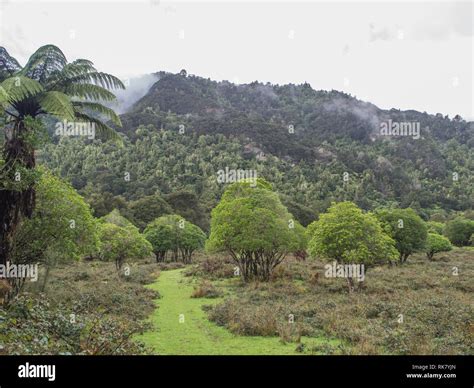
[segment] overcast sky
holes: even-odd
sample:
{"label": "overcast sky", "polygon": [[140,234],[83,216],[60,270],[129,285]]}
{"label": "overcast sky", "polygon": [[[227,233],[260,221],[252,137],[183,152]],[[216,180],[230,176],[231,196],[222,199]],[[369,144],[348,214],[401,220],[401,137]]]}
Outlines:
{"label": "overcast sky", "polygon": [[170,2],[154,0],[137,2],[107,1],[98,4],[88,1],[28,1],[0,0],[0,43],[23,64],[37,47],[51,43],[59,46],[70,60],[83,57],[92,60],[99,69],[124,78],[161,70],[175,72],[185,68],[189,73],[217,80],[225,79],[239,83],[247,83],[255,80],[282,84],[309,82],[314,89],[341,90],[384,108],[414,109],[430,113],[459,114],[468,119],[474,119],[473,96],[473,5],[469,2],[335,2],[307,2],[303,3],[267,1],[259,3],[241,2]]}

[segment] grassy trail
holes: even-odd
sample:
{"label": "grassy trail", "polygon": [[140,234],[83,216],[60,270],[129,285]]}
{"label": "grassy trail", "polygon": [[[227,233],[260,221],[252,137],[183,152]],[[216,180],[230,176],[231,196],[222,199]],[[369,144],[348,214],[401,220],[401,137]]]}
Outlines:
{"label": "grassy trail", "polygon": [[[150,318],[154,326],[153,331],[148,332],[139,337],[143,341],[154,349],[155,354],[166,355],[280,355],[295,354],[296,343],[284,344],[276,337],[260,337],[236,336],[224,328],[216,325],[207,319],[206,313],[202,310],[202,306],[217,303],[220,299],[190,298],[194,287],[182,273],[182,269],[161,272],[159,280],[148,287],[159,291],[161,298],[156,300],[157,308]],[[307,345],[315,344],[328,341],[323,338],[304,338]],[[184,314],[184,322],[180,322],[180,314]]]}

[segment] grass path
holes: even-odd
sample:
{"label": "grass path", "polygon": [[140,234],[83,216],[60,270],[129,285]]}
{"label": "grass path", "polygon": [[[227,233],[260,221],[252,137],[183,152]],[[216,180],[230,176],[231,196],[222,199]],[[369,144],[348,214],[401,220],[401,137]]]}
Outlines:
{"label": "grass path", "polygon": [[[202,310],[202,306],[217,303],[221,299],[191,298],[193,287],[188,278],[183,277],[183,269],[162,271],[158,280],[147,287],[159,291],[161,298],[155,301],[157,308],[150,318],[154,326],[153,330],[144,334],[138,338],[154,349],[155,354],[166,355],[276,355],[299,354],[295,352],[296,343],[282,344],[278,337],[260,337],[236,336],[224,328],[218,326],[207,319],[206,313]],[[308,345],[327,342],[324,338],[304,338],[304,343]],[[180,322],[181,313],[184,317],[184,322]]]}

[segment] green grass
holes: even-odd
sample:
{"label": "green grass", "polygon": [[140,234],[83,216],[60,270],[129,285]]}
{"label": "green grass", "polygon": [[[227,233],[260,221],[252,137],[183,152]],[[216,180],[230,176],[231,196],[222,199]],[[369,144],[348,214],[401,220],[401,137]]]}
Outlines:
{"label": "green grass", "polygon": [[[153,349],[155,354],[166,355],[283,355],[302,354],[295,351],[297,344],[293,343],[283,344],[278,337],[262,337],[236,336],[224,328],[209,321],[206,314],[202,309],[203,305],[215,304],[222,299],[190,298],[193,291],[193,284],[183,276],[182,269],[161,272],[159,279],[148,287],[159,291],[161,298],[155,301],[157,308],[150,318],[154,327],[152,331],[145,333],[138,338]],[[324,338],[313,338],[303,337],[302,341],[307,347],[330,342]],[[184,322],[180,323],[180,314],[184,314]]]}

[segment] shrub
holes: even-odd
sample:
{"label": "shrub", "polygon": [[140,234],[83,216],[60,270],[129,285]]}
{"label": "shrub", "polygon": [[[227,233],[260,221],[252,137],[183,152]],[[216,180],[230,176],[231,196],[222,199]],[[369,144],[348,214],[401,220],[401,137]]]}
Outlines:
{"label": "shrub", "polygon": [[[36,206],[33,212],[32,218],[26,218],[20,225],[13,242],[11,257],[12,263],[35,263],[39,262],[46,265],[48,275],[50,268],[59,263],[78,259],[86,255],[96,254],[99,246],[98,227],[96,219],[92,216],[90,208],[83,199],[70,185],[43,168],[41,177],[36,186]],[[15,279],[11,281],[13,288],[8,297],[11,298],[19,292],[24,283],[24,279]],[[43,289],[46,285],[47,276],[43,282]]]}
{"label": "shrub", "polygon": [[474,221],[461,217],[456,217],[455,219],[448,222],[444,230],[444,234],[451,242],[453,244],[457,246],[462,246],[469,245],[470,238],[474,231]]}
{"label": "shrub", "polygon": [[432,260],[435,253],[446,252],[452,250],[452,246],[449,240],[445,237],[435,233],[428,233],[426,244],[426,254],[429,260]]}
{"label": "shrub", "polygon": [[215,287],[210,281],[205,280],[200,283],[200,284],[193,292],[191,296],[193,298],[217,298],[221,296],[222,296],[222,292]]}
{"label": "shrub", "polygon": [[376,213],[376,215],[383,225],[385,231],[395,240],[397,249],[399,253],[399,259],[401,264],[405,262],[412,253],[423,250],[427,236],[427,228],[426,224],[417,214],[413,209],[408,208],[406,209],[391,209],[381,210]]}

